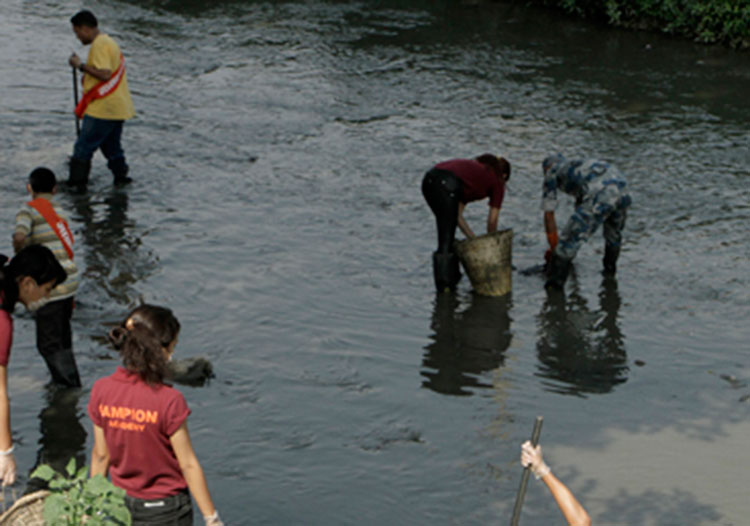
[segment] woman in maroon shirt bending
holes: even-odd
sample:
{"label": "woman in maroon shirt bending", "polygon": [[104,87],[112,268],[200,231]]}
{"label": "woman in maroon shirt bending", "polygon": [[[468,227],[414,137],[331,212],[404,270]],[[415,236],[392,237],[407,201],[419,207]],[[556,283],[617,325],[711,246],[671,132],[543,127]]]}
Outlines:
{"label": "woman in maroon shirt bending", "polygon": [[511,169],[510,164],[506,159],[489,154],[484,154],[474,159],[455,159],[439,163],[426,173],[422,182],[422,192],[436,219],[438,238],[438,249],[433,255],[433,272],[437,290],[454,289],[460,277],[457,255],[453,251],[453,245],[456,225],[469,238],[476,237],[463,216],[463,211],[467,203],[488,198],[490,208],[487,220],[487,233],[496,232],[500,208],[503,201],[506,183],[510,176]]}

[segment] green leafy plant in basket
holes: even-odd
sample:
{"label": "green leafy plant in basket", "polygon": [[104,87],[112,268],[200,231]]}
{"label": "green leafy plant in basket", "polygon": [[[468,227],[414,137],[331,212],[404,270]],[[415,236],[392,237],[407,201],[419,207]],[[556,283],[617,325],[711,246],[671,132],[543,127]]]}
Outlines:
{"label": "green leafy plant in basket", "polygon": [[125,491],[114,486],[106,477],[99,475],[88,478],[88,467],[84,466],[77,470],[75,459],[71,458],[65,469],[67,475],[57,472],[50,466],[46,464],[38,466],[30,475],[48,482],[50,495],[45,498],[43,515],[48,526],[78,526],[82,524],[88,526],[111,525],[131,526],[132,519],[124,501]]}

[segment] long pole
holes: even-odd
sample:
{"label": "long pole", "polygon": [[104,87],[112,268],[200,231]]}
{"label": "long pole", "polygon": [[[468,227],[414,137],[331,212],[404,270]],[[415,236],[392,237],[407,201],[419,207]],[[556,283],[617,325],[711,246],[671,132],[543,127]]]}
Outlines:
{"label": "long pole", "polygon": [[[74,109],[78,102],[78,91],[77,72],[75,67],[72,68],[73,78],[74,100]],[[76,132],[78,137],[80,134],[80,122],[78,117],[76,115]]]}
{"label": "long pole", "polygon": [[[524,498],[530,474],[530,467],[528,466],[524,468],[520,485],[516,499],[511,522],[511,526],[518,526],[519,521]],[[537,416],[533,430],[531,440],[532,444],[535,448],[538,443],[543,421],[543,416]]]}

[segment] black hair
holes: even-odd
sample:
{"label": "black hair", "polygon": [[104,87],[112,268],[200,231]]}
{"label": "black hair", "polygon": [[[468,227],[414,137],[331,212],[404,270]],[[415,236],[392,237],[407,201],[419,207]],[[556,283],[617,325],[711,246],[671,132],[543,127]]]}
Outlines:
{"label": "black hair", "polygon": [[31,277],[40,285],[53,281],[55,286],[67,280],[67,274],[50,249],[42,245],[31,245],[21,249],[9,262],[7,257],[0,253],[0,290],[2,297],[2,309],[11,313],[19,297],[18,279],[27,276]]}
{"label": "black hair", "polygon": [[96,18],[92,12],[87,10],[81,10],[72,17],[71,17],[70,21],[72,25],[77,27],[84,26],[94,28],[98,27],[98,22]]}
{"label": "black hair", "polygon": [[32,171],[29,176],[29,183],[32,189],[36,193],[48,193],[52,192],[57,183],[55,175],[51,170],[45,167],[38,167]]}
{"label": "black hair", "polygon": [[165,378],[168,374],[168,360],[163,349],[170,345],[178,335],[180,328],[179,322],[170,309],[145,303],[131,311],[121,326],[111,330],[109,334],[109,340],[122,356],[124,366],[130,371],[139,375],[142,380],[150,385],[157,385],[163,383]]}
{"label": "black hair", "polygon": [[477,161],[491,168],[498,177],[506,175],[506,180],[510,180],[511,168],[510,163],[505,158],[496,156],[488,153],[485,153],[476,158]]}

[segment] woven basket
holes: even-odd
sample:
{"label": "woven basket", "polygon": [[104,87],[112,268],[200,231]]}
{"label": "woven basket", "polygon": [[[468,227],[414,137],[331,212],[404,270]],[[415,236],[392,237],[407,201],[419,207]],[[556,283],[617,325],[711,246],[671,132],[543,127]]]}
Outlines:
{"label": "woven basket", "polygon": [[0,526],[44,526],[45,522],[43,517],[44,499],[50,492],[46,490],[41,490],[21,497],[7,510],[0,516]]}

